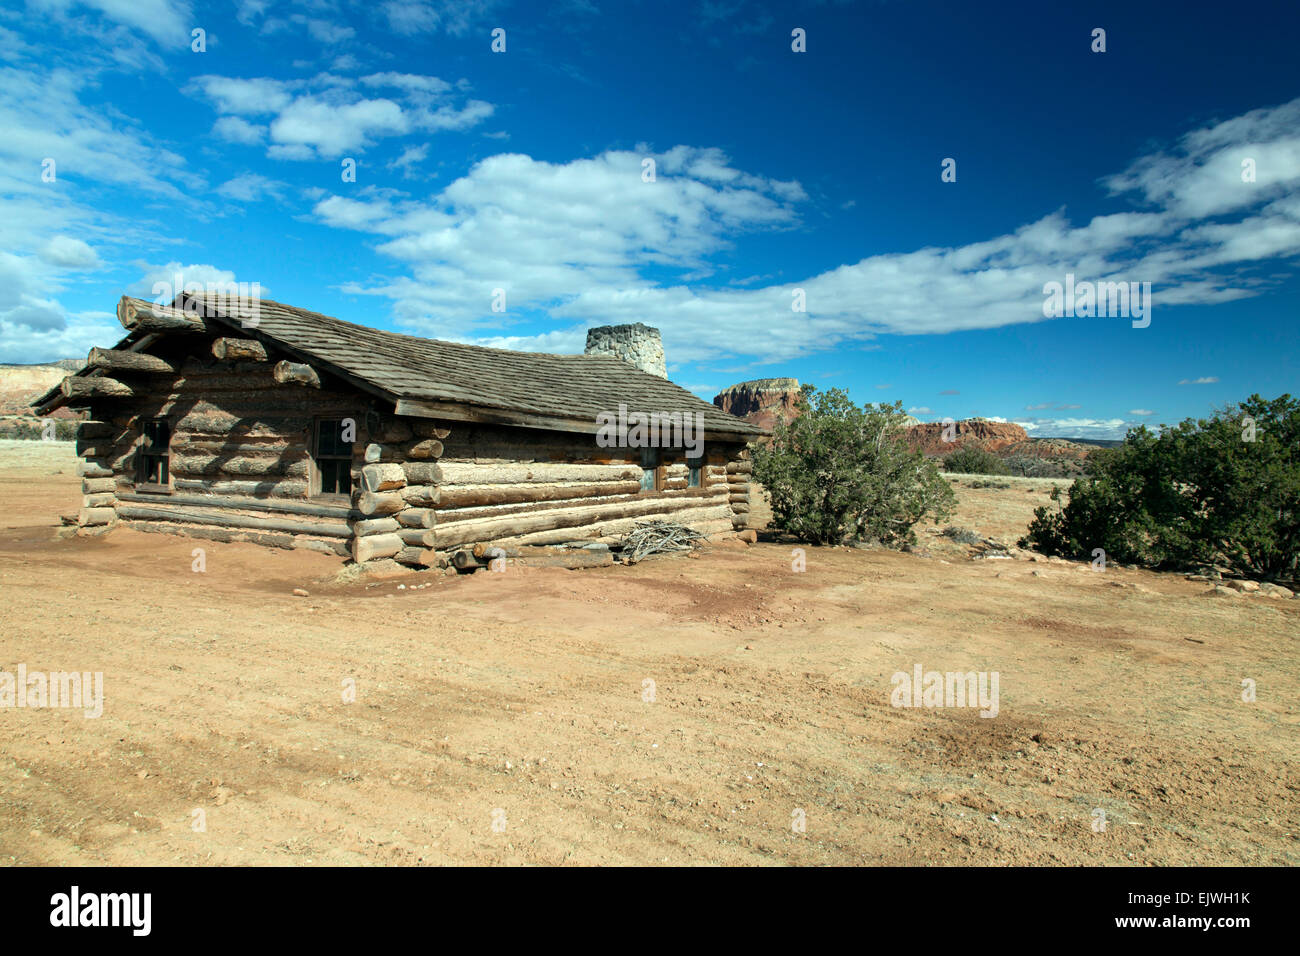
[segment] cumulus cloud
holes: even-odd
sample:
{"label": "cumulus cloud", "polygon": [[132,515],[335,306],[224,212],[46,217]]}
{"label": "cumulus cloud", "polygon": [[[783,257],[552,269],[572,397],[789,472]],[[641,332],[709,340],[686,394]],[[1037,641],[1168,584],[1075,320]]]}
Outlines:
{"label": "cumulus cloud", "polygon": [[[663,153],[637,149],[554,164],[511,153],[486,159],[427,201],[402,201],[390,195],[364,192],[326,198],[315,206],[315,216],[327,225],[371,234],[405,274],[350,289],[390,298],[399,321],[424,334],[480,333],[504,322],[490,311],[491,289],[507,288],[510,308],[540,311],[555,321],[582,324],[643,321],[662,328],[666,344],[679,361],[745,355],[762,362],[782,361],[835,347],[859,347],[878,334],[933,334],[1045,321],[1043,284],[1074,274],[1078,280],[1151,282],[1156,323],[1167,306],[1233,301],[1267,288],[1255,265],[1300,254],[1300,195],[1288,164],[1300,100],[1186,136],[1174,150],[1145,157],[1105,183],[1113,193],[1130,195],[1149,208],[1104,214],[1077,225],[1059,208],[1004,235],[960,246],[880,254],[778,284],[715,282],[717,256],[739,235],[755,230],[795,227],[805,195],[799,183],[783,183],[737,168],[722,151],[680,146]],[[1269,179],[1250,191],[1221,177],[1205,180],[1204,162],[1247,146],[1270,159]],[[657,159],[657,181],[641,182],[641,159]],[[795,287],[806,295],[806,313],[790,310]],[[1208,222],[1194,218],[1208,210],[1234,213]],[[1213,190],[1232,190],[1231,200],[1210,201]]]}
{"label": "cumulus cloud", "polygon": [[183,0],[29,0],[29,5],[47,14],[64,18],[88,10],[93,11],[108,21],[119,24],[150,37],[161,47],[188,48],[190,31],[194,24],[191,5]]}
{"label": "cumulus cloud", "polygon": [[253,202],[268,198],[280,198],[288,187],[285,183],[254,173],[247,173],[229,180],[217,188],[218,195],[241,202]]}
{"label": "cumulus cloud", "polygon": [[135,265],[143,271],[141,277],[128,286],[127,294],[152,301],[169,302],[182,290],[196,285],[201,287],[224,286],[238,282],[259,283],[259,295],[268,296],[270,289],[256,276],[237,276],[235,272],[207,264],[183,264],[177,260],[161,265],[156,265],[138,260]]}
{"label": "cumulus cloud", "polygon": [[99,268],[101,264],[98,255],[85,241],[64,235],[57,235],[50,239],[39,252],[40,258],[54,266],[71,270],[89,270]]}
{"label": "cumulus cloud", "polygon": [[210,101],[220,115],[212,132],[226,141],[254,144],[269,140],[267,155],[273,159],[310,160],[363,152],[380,140],[392,137],[468,129],[493,115],[493,105],[475,98],[460,103],[458,88],[436,77],[389,72],[370,75],[359,80],[325,73],[308,80],[283,80],[268,78],[238,78],[209,75],[198,77],[190,88]]}
{"label": "cumulus cloud", "polygon": [[1206,376],[1193,379],[1183,379],[1178,382],[1178,385],[1193,385],[1214,384],[1219,382],[1219,378],[1212,376]]}

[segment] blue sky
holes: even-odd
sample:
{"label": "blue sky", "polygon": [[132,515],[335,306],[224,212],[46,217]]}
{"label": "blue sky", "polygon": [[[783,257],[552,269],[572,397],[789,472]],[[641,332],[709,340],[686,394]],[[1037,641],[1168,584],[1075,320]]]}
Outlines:
{"label": "blue sky", "polygon": [[[0,11],[0,362],[35,362],[80,355],[121,335],[111,310],[124,292],[151,298],[156,280],[260,282],[265,296],[384,329],[523,349],[580,352],[587,327],[638,320],[662,328],[671,377],[706,398],[742,379],[779,376],[848,389],[858,401],[901,401],[922,420],[983,416],[1020,422],[1039,436],[1120,437],[1129,425],[1176,421],[1251,394],[1294,392],[1300,244],[1300,9],[1293,3],[856,3],[510,3],[419,0],[236,0],[23,0]],[[1075,279],[1151,283],[1151,325],[1135,329],[1127,317],[1043,317],[1043,286]],[[940,180],[944,159],[956,160],[956,182]],[[506,312],[492,312],[493,289],[505,289]],[[1106,52],[1092,52],[1094,28],[1105,29]],[[806,52],[791,50],[794,28],[806,32]],[[792,311],[793,289],[803,289],[807,311]],[[505,52],[491,50],[495,29],[505,30]]]}

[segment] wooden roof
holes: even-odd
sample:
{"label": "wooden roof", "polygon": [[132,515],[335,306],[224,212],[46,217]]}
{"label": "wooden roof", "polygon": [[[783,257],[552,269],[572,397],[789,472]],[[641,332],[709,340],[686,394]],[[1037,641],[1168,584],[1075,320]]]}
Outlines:
{"label": "wooden roof", "polygon": [[[595,433],[599,412],[617,413],[621,403],[631,412],[670,414],[674,412],[703,414],[706,435],[726,433],[741,441],[767,431],[725,412],[667,380],[645,372],[612,356],[530,353],[448,342],[374,329],[269,300],[260,300],[256,323],[221,296],[193,296],[209,321],[234,327],[240,336],[259,339],[325,372],[333,372],[358,387],[394,402],[396,413],[424,417],[444,417]],[[46,411],[58,406],[57,388],[32,404]],[[125,347],[139,336],[128,336]]]}

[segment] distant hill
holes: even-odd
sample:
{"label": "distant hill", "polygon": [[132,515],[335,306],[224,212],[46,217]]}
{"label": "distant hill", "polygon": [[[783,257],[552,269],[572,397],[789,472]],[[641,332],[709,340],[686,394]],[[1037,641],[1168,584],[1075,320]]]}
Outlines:
{"label": "distant hill", "polygon": [[[57,384],[72,371],[79,369],[85,364],[83,360],[65,359],[49,363],[28,365],[0,364],[0,416],[35,417],[30,402]],[[72,418],[79,417],[66,408],[57,410],[51,417],[58,418]]]}
{"label": "distant hill", "polygon": [[1074,444],[1087,445],[1106,448],[1110,448],[1119,446],[1123,444],[1123,439],[1117,440],[1094,439],[1075,437],[1045,437],[1040,440],[1049,441],[1058,441],[1069,442]]}

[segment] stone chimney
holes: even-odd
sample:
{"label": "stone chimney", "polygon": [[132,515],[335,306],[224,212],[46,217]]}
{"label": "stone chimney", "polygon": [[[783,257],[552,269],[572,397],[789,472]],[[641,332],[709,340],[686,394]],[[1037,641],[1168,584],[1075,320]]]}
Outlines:
{"label": "stone chimney", "polygon": [[588,330],[585,349],[585,355],[610,355],[630,364],[641,370],[662,378],[667,378],[664,352],[659,329],[650,327],[640,323],[599,327]]}

